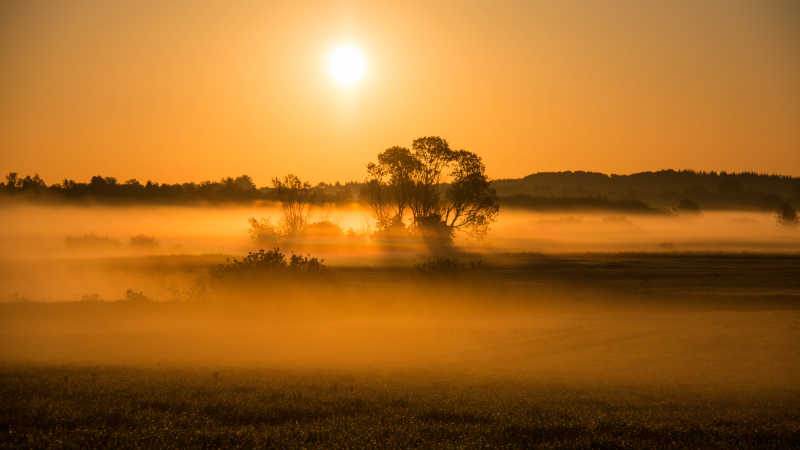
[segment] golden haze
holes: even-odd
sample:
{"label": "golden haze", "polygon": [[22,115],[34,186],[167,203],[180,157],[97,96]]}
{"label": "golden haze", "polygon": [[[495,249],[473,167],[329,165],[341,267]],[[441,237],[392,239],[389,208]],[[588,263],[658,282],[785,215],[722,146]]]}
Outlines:
{"label": "golden haze", "polygon": [[[485,157],[491,177],[514,177],[541,170],[594,170],[619,173],[666,168],[710,170],[750,170],[800,175],[800,8],[791,1],[560,2],[528,1],[495,3],[470,1],[419,3],[339,1],[330,2],[86,1],[6,1],[0,9],[0,167],[25,173],[38,172],[50,183],[65,177],[84,179],[96,174],[170,182],[210,179],[247,172],[263,185],[270,177],[291,171],[315,181],[362,179],[365,163],[389,145],[408,145],[415,136],[440,135]],[[367,66],[363,80],[348,89],[337,86],[325,70],[328,53],[342,42],[363,48]]]}

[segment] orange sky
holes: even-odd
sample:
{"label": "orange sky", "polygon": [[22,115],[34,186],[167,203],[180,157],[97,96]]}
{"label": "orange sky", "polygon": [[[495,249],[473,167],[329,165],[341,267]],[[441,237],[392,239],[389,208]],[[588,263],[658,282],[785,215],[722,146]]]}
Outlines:
{"label": "orange sky", "polygon": [[[38,172],[49,182],[98,174],[169,182],[210,179],[248,173],[262,186],[273,176],[292,171],[313,181],[361,180],[366,163],[387,146],[409,145],[414,136],[437,135],[484,156],[490,177],[515,177],[542,170],[590,170],[621,173],[668,168],[773,172],[800,176],[800,7],[795,0],[641,1],[576,1],[326,2],[206,1],[6,0],[0,3],[0,171]],[[337,43],[359,45],[366,57],[366,77],[350,88],[336,85],[325,68],[327,56]]]}

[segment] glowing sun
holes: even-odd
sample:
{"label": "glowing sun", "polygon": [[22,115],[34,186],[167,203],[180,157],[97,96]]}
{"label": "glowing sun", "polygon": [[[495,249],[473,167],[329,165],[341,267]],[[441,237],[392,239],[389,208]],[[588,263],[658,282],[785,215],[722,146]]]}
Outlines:
{"label": "glowing sun", "polygon": [[357,47],[350,45],[343,45],[334,49],[330,55],[328,68],[330,73],[336,82],[343,85],[352,85],[362,78],[365,70],[365,61],[362,52]]}

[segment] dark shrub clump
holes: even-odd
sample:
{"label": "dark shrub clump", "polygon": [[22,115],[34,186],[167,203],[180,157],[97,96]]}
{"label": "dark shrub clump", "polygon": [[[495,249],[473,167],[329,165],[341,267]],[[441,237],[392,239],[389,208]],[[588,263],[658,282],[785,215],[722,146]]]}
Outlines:
{"label": "dark shrub clump", "polygon": [[159,247],[159,243],[153,236],[141,235],[137,235],[130,238],[130,245],[133,247],[143,249],[154,249]]}
{"label": "dark shrub clump", "polygon": [[326,267],[323,260],[312,256],[304,256],[293,254],[289,257],[278,248],[267,251],[261,249],[255,252],[249,252],[245,258],[241,259],[234,258],[226,263],[217,266],[211,270],[211,277],[221,280],[264,277],[269,276],[318,274],[324,271]]}
{"label": "dark shrub clump", "polygon": [[129,288],[126,292],[123,301],[137,303],[148,302],[152,300],[141,291],[137,291]]}
{"label": "dark shrub clump", "polygon": [[436,257],[430,259],[425,262],[416,265],[416,269],[420,272],[427,275],[452,275],[470,271],[474,271],[484,267],[482,260],[466,262],[457,261],[457,259],[444,257]]}

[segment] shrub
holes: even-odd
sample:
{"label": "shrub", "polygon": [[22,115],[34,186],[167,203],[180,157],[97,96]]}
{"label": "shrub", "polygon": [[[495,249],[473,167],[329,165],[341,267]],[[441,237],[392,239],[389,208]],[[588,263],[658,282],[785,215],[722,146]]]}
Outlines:
{"label": "shrub", "polygon": [[290,271],[309,273],[318,273],[325,269],[324,261],[315,257],[298,255],[292,254],[290,258],[289,267]]}
{"label": "shrub", "polygon": [[127,289],[125,296],[124,301],[131,302],[147,302],[151,299],[144,295],[142,291],[136,291],[132,289]]}
{"label": "shrub", "polygon": [[255,252],[249,252],[247,256],[241,259],[234,258],[226,263],[217,266],[211,270],[211,277],[221,280],[266,277],[271,276],[295,274],[299,275],[320,273],[326,269],[324,260],[310,256],[292,255],[288,258],[278,247],[268,251],[261,249]]}
{"label": "shrub", "polygon": [[133,247],[145,249],[153,249],[159,246],[158,242],[155,238],[151,236],[141,235],[137,235],[130,238],[130,245]]}
{"label": "shrub", "polygon": [[249,234],[251,239],[257,244],[268,245],[273,245],[279,242],[281,236],[276,227],[272,225],[269,218],[263,218],[259,220],[253,217],[248,219],[250,226]]}
{"label": "shrub", "polygon": [[425,262],[416,265],[416,269],[424,274],[431,275],[450,275],[479,269],[485,266],[481,260],[467,262],[461,262],[453,258],[441,257],[436,257],[430,259]]}

